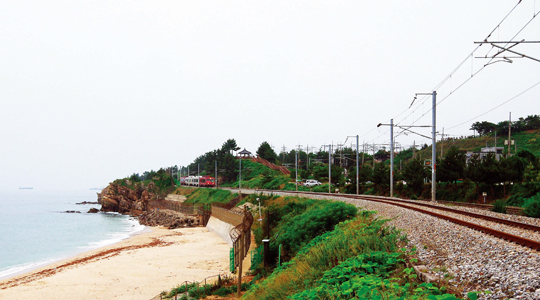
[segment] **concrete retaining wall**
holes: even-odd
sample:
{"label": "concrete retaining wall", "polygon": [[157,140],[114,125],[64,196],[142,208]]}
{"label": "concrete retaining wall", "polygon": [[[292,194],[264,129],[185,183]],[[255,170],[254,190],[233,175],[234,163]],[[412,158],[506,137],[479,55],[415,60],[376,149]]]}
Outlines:
{"label": "concrete retaining wall", "polygon": [[233,242],[229,234],[231,230],[235,227],[234,226],[217,218],[213,216],[211,216],[206,226],[208,230],[213,232],[217,234],[219,236],[228,244],[232,247],[233,247]]}

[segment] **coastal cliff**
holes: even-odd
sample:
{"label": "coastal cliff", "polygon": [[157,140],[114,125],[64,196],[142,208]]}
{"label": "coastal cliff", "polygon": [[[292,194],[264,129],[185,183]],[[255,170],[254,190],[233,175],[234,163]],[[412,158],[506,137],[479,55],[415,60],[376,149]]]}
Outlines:
{"label": "coastal cliff", "polygon": [[[111,183],[98,194],[98,204],[102,204],[100,211],[107,212],[116,212],[137,217],[140,224],[151,226],[163,226],[172,229],[180,227],[191,227],[198,226],[200,222],[199,218],[171,210],[163,208],[164,195],[172,191],[174,186],[167,187],[163,189],[158,188],[153,181],[141,182],[132,182],[127,179],[120,179]],[[158,207],[163,207],[160,209],[155,209]]]}
{"label": "coastal cliff", "polygon": [[108,212],[115,212],[137,216],[148,210],[148,205],[150,201],[159,199],[155,184],[152,181],[147,184],[140,182],[132,184],[129,180],[126,179],[122,180],[118,180],[110,184],[98,194],[98,203],[101,204],[101,211]]}

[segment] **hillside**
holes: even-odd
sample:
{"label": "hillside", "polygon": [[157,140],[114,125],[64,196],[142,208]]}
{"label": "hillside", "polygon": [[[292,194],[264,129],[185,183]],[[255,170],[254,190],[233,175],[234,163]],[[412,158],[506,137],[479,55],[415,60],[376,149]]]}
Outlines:
{"label": "hillside", "polygon": [[[437,156],[441,155],[441,146],[445,153],[450,147],[455,146],[460,150],[478,152],[484,147],[495,147],[495,136],[493,132],[489,134],[484,136],[459,139],[450,139],[437,142]],[[532,153],[536,156],[540,156],[540,130],[537,129],[523,132],[512,133],[512,139],[515,140],[516,145],[511,147],[511,153],[514,154],[517,146],[517,151],[522,150],[526,150]],[[431,159],[431,145],[425,149],[415,152],[422,159]],[[497,136],[497,147],[506,147],[504,143],[508,136]]]}

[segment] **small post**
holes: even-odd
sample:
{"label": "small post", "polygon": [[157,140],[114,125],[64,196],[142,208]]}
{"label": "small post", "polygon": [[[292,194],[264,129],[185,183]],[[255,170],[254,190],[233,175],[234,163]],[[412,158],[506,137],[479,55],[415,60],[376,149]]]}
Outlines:
{"label": "small post", "polygon": [[263,256],[264,264],[265,268],[268,268],[268,264],[269,248],[269,239],[264,239],[262,240],[263,244]]}
{"label": "small post", "polygon": [[279,245],[278,254],[278,267],[281,266],[281,252],[282,244]]}
{"label": "small post", "polygon": [[238,240],[239,242],[239,253],[238,258],[239,256],[238,267],[238,274],[237,293],[237,297],[240,298],[241,290],[242,269],[243,255],[243,238],[244,234],[243,231],[242,231]]}

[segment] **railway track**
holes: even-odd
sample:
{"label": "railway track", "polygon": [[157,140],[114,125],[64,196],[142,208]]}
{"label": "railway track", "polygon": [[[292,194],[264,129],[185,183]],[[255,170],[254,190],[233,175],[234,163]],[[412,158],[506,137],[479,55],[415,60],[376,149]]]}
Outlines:
{"label": "railway track", "polygon": [[278,194],[279,193],[298,194],[328,196],[373,201],[397,206],[413,210],[455,223],[464,226],[480,231],[498,238],[502,239],[536,250],[540,251],[540,242],[535,240],[530,239],[491,228],[450,216],[443,213],[436,212],[435,210],[440,210],[469,217],[485,220],[491,222],[497,223],[535,232],[540,232],[540,226],[500,218],[469,212],[448,207],[435,205],[419,201],[385,197],[360,195],[342,194],[317,193],[313,192],[280,191],[270,190],[259,190],[259,192]]}
{"label": "railway track", "polygon": [[[437,200],[438,203],[442,204],[446,204],[454,206],[459,206],[470,207],[485,210],[491,210],[493,209],[493,205],[487,204],[481,204],[473,203],[461,202],[451,201]],[[523,208],[519,207],[514,207],[510,206],[506,208],[508,214],[519,215],[523,215]]]}

